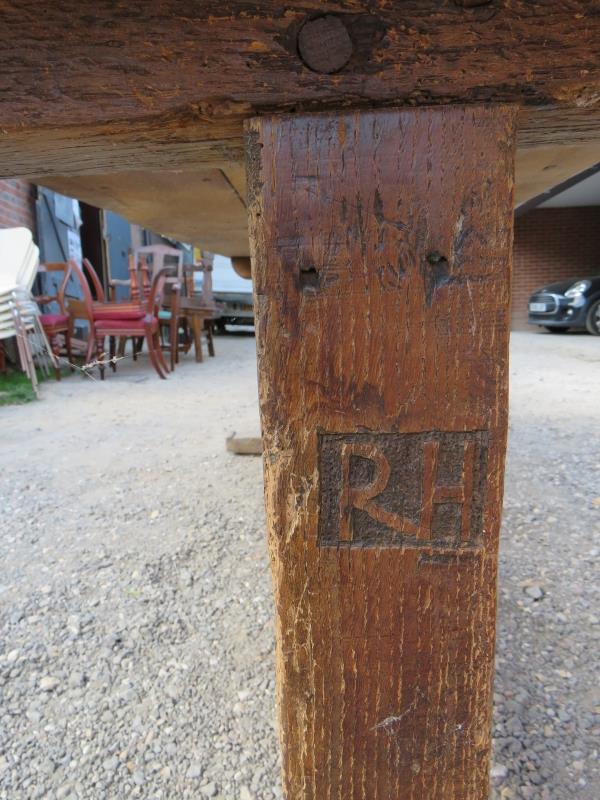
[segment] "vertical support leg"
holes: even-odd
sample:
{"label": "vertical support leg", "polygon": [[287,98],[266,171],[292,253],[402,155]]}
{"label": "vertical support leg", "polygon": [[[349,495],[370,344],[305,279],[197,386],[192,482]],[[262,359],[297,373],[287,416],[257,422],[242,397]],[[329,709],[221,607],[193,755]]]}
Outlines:
{"label": "vertical support leg", "polygon": [[213,323],[211,319],[206,319],[204,322],[204,329],[206,333],[208,351],[210,358],[215,356],[214,342],[213,331]]}
{"label": "vertical support leg", "polygon": [[58,335],[55,331],[52,331],[49,336],[49,341],[50,345],[54,358],[54,367],[55,377],[57,381],[61,381],[60,360],[60,343]]}
{"label": "vertical support leg", "polygon": [[203,361],[202,346],[202,326],[203,322],[201,316],[197,314],[192,314],[190,318],[190,324],[193,334],[195,354],[195,360],[199,363]]}
{"label": "vertical support leg", "polygon": [[110,365],[113,372],[116,372],[116,364],[115,360],[116,350],[116,336],[109,336],[109,353]]}
{"label": "vertical support leg", "polygon": [[178,362],[179,334],[179,325],[180,321],[178,316],[174,313],[172,313],[169,328],[170,365],[171,371],[174,371],[176,363]]}
{"label": "vertical support leg", "polygon": [[70,322],[69,327],[65,335],[65,344],[70,371],[73,372],[75,371],[75,367],[73,362],[72,345],[72,322]]}
{"label": "vertical support leg", "polygon": [[106,354],[105,353],[104,346],[105,338],[103,334],[96,334],[96,359],[98,364],[101,380],[104,380],[105,376],[105,367],[104,363]]}
{"label": "vertical support leg", "polygon": [[89,323],[87,345],[85,363],[87,364],[91,363],[97,343],[95,330],[92,322]]}
{"label": "vertical support leg", "polygon": [[247,124],[247,154],[267,512],[277,608],[277,662],[285,797],[289,800],[482,800],[487,799],[494,648],[497,555],[507,423],[507,360],[512,229],[514,109],[477,106],[260,118]]}

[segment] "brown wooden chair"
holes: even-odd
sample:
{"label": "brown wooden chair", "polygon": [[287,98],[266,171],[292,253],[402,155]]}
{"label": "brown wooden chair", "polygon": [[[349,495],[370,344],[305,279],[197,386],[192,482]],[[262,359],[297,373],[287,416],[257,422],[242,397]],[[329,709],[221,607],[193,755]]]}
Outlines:
{"label": "brown wooden chair", "polygon": [[[129,281],[120,281],[121,285],[128,285],[130,289],[130,297],[132,302],[139,301],[146,302],[148,298],[153,277],[159,272],[166,268],[175,269],[177,281],[180,285],[182,281],[182,272],[183,254],[181,250],[162,244],[154,244],[136,248],[129,255]],[[159,329],[169,328],[168,343],[164,349],[171,350],[170,342],[176,339],[177,332],[173,330],[173,325],[170,316],[163,314],[159,321]],[[136,339],[133,342],[133,356],[135,360],[143,344],[142,340]],[[169,278],[165,286],[167,297],[172,293],[173,279]],[[124,355],[127,340],[120,340],[119,345],[119,355]],[[171,369],[174,369],[174,360],[171,358]]]}
{"label": "brown wooden chair", "polygon": [[60,353],[61,347],[59,337],[63,337],[68,361],[71,371],[74,371],[71,343],[72,339],[73,321],[67,310],[65,303],[65,291],[72,274],[72,264],[68,262],[53,262],[39,265],[38,273],[45,274],[63,272],[63,278],[56,290],[55,294],[46,294],[33,297],[39,305],[50,305],[54,303],[58,305],[58,311],[40,313],[40,321],[48,339],[55,358],[54,370],[56,379],[60,380],[61,375],[60,366]]}
{"label": "brown wooden chair", "polygon": [[161,244],[155,244],[135,248],[133,252],[134,261],[133,265],[138,277],[136,289],[132,288],[131,296],[134,300],[138,291],[140,297],[148,298],[152,278],[160,271],[165,268],[176,269],[177,280],[182,281],[183,252],[177,248]]}
{"label": "brown wooden chair", "polygon": [[[181,313],[186,314],[191,333],[190,339],[194,344],[196,361],[203,361],[202,346],[202,334],[206,338],[209,357],[215,357],[213,321],[219,316],[219,308],[214,300],[212,292],[212,259],[203,258],[200,262],[192,265],[184,265],[183,270],[185,278],[186,296],[180,302]],[[203,272],[202,289],[200,293],[196,292],[195,277],[195,272]]]}
{"label": "brown wooden chair", "polygon": [[86,350],[86,362],[91,362],[96,346],[96,322],[103,319],[140,320],[146,315],[146,304],[139,300],[131,301],[107,302],[102,284],[94,268],[88,259],[83,258],[82,268],[75,261],[70,261],[71,269],[81,288],[81,297],[69,297],[67,306],[72,323],[76,320],[86,320],[88,331]]}
{"label": "brown wooden chair", "polygon": [[160,346],[158,313],[161,307],[167,280],[174,277],[174,273],[164,268],[154,276],[143,318],[104,317],[94,319],[97,359],[102,380],[104,373],[105,340],[108,336],[110,340],[109,352],[112,370],[116,372],[115,353],[115,340],[120,339],[133,338],[134,340],[145,339],[151,363],[161,379],[165,379],[169,371]]}

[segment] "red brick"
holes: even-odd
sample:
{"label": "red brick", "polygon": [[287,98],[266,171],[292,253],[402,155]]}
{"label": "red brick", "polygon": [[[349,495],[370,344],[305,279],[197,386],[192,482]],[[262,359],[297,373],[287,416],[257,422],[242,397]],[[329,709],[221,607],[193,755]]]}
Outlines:
{"label": "red brick", "polygon": [[35,186],[25,181],[12,179],[10,180],[0,180],[0,228],[23,226],[29,228],[36,236],[35,191]]}

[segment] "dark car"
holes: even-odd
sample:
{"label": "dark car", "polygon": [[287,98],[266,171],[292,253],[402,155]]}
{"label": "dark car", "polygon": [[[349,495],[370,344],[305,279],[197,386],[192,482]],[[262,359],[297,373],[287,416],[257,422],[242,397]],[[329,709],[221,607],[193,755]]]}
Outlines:
{"label": "dark car", "polygon": [[573,329],[587,330],[591,334],[600,335],[600,275],[576,280],[571,279],[550,284],[538,290],[530,297],[528,306],[529,312],[528,320],[529,324],[545,327],[548,331],[558,333]]}

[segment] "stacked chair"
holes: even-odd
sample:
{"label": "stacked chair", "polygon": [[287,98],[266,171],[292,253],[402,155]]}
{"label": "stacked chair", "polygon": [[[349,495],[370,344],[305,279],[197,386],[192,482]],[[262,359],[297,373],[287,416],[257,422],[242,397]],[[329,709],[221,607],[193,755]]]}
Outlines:
{"label": "stacked chair", "polygon": [[33,242],[31,232],[25,228],[0,229],[0,346],[3,358],[5,352],[1,342],[12,337],[16,337],[18,351],[23,369],[31,381],[36,394],[38,393],[35,359],[43,369],[47,369],[50,362],[56,369],[58,365],[51,350],[42,325],[38,307],[31,295],[31,290],[39,264],[39,250]]}

